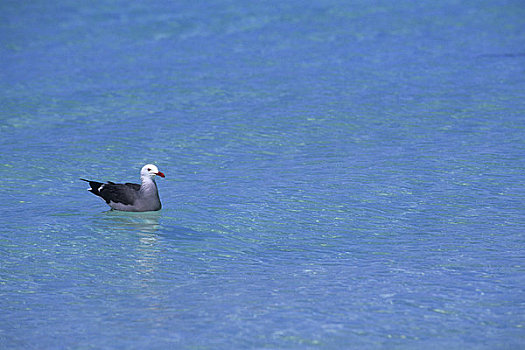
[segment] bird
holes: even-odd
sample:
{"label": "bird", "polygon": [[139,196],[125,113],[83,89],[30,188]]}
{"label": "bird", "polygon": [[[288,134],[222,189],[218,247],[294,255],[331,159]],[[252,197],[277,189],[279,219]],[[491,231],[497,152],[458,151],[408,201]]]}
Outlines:
{"label": "bird", "polygon": [[104,183],[88,180],[83,178],[79,179],[89,183],[90,187],[88,191],[104,199],[106,203],[110,206],[112,210],[128,211],[133,212],[157,211],[162,208],[155,179],[157,175],[164,178],[165,174],[159,171],[156,165],[150,164],[145,164],[140,171],[141,184],[129,183],[120,184],[109,181]]}

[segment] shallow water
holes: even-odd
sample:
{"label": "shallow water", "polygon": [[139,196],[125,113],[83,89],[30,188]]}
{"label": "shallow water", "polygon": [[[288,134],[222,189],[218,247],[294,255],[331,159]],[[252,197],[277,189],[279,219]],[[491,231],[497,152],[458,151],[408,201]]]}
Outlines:
{"label": "shallow water", "polygon": [[[342,3],[338,1],[242,3],[222,0],[205,3],[53,2],[3,2],[0,6],[1,57],[0,82],[1,217],[0,244],[0,347],[8,349],[98,348],[300,349],[518,349],[525,343],[524,318],[525,136],[525,7],[520,1],[432,2],[385,1]],[[77,179],[137,182],[140,166],[151,161],[168,177],[157,180],[164,209],[154,213],[124,213],[112,211]]]}

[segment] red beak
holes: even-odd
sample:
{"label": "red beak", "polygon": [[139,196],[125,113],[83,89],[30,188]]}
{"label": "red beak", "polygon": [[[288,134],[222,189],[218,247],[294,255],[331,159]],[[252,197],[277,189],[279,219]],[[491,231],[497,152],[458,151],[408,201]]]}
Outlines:
{"label": "red beak", "polygon": [[158,172],[155,174],[163,178],[165,177],[165,174],[161,172]]}

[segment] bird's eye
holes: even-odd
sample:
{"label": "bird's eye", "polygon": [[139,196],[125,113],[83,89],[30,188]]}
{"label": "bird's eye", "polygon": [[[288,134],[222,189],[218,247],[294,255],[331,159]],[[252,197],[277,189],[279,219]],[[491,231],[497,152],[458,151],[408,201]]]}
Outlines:
{"label": "bird's eye", "polygon": [[150,167],[149,169],[148,167],[147,171],[151,171]]}

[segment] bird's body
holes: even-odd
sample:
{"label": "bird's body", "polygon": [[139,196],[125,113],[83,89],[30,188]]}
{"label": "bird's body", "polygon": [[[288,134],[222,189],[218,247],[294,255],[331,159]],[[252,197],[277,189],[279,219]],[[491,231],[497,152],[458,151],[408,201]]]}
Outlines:
{"label": "bird's body", "polygon": [[123,184],[119,184],[111,182],[103,183],[84,179],[80,179],[89,182],[91,187],[87,190],[104,199],[111,208],[116,210],[140,212],[147,211],[155,211],[160,210],[162,206],[159,198],[157,186],[155,180],[155,175],[166,177],[163,173],[159,171],[155,165],[147,164],[141,170],[141,184],[127,183]]}

